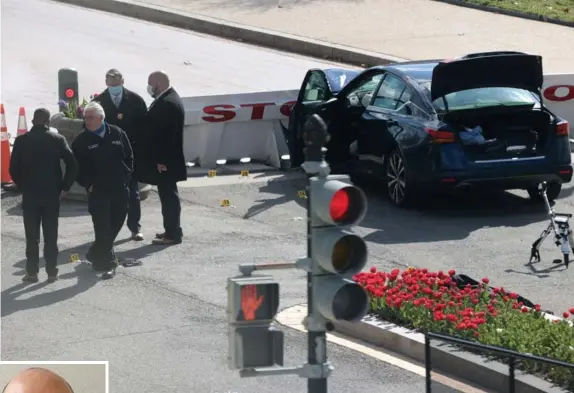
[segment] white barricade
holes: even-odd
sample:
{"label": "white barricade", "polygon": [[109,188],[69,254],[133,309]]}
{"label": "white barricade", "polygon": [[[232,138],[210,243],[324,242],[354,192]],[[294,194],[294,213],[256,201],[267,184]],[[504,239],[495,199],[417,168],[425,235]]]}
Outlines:
{"label": "white barricade", "polygon": [[182,98],[186,112],[184,138],[184,152],[186,161],[195,163],[205,168],[213,168],[219,159],[230,161],[248,157],[254,162],[260,162],[276,168],[280,168],[280,159],[282,155],[287,155],[288,151],[282,127],[288,127],[289,116],[298,94],[297,90],[290,91],[275,91],[269,92]]}
{"label": "white barricade", "polygon": [[[184,153],[187,162],[193,162],[204,168],[214,168],[218,159],[230,161],[248,157],[254,162],[259,162],[277,168],[281,166],[281,156],[289,154],[282,129],[288,126],[289,116],[298,95],[298,89],[266,92],[182,98],[186,111],[184,141]],[[550,74],[545,76],[543,95],[546,106],[555,113],[569,122],[571,137],[574,133],[574,74]]]}

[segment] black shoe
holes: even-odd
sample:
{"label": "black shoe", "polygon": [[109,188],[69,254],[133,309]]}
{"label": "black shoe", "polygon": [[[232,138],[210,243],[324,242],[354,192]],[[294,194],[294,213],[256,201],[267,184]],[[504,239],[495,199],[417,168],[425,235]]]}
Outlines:
{"label": "black shoe", "polygon": [[132,235],[130,239],[134,241],[143,241],[144,239],[144,237],[142,233],[138,231],[139,232],[132,232]]}
{"label": "black shoe", "polygon": [[155,238],[157,239],[152,240],[152,244],[157,245],[162,245],[166,246],[180,244],[182,243],[182,239],[181,238],[177,239],[171,239],[164,236],[165,237],[159,238]]}
{"label": "black shoe", "polygon": [[106,280],[109,279],[113,278],[115,275],[115,268],[111,270],[109,270],[107,271],[102,274],[102,279]]}
{"label": "black shoe", "polygon": [[28,283],[37,283],[39,280],[37,275],[35,275],[25,274],[22,279],[23,282]]}

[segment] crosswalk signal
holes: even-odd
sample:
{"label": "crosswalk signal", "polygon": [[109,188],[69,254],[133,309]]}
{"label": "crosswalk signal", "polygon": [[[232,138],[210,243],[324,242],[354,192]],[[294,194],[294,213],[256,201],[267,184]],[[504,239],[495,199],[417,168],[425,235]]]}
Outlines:
{"label": "crosswalk signal", "polygon": [[368,311],[368,294],[362,287],[352,280],[352,276],[358,273],[365,267],[367,260],[367,246],[362,238],[349,232],[350,227],[359,223],[364,218],[367,208],[367,200],[363,191],[352,184],[349,177],[344,175],[331,175],[310,178],[311,238],[312,282],[312,309],[319,312],[325,320],[356,322],[362,319]]}
{"label": "crosswalk signal", "polygon": [[76,70],[69,68],[63,68],[58,71],[58,84],[59,100],[62,100],[66,102],[75,101],[79,101],[78,91],[79,89],[78,73]]}
{"label": "crosswalk signal", "polygon": [[228,317],[229,348],[228,365],[231,370],[240,370],[283,365],[283,343],[284,337],[283,333],[272,326],[273,321],[278,311],[279,303],[279,284],[270,276],[243,276],[228,279],[228,305],[227,309]]}

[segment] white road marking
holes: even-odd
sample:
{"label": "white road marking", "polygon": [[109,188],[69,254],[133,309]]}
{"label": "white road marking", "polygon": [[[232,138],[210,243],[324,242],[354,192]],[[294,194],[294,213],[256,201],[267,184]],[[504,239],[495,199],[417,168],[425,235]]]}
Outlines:
{"label": "white road marking", "polygon": [[[423,377],[426,375],[424,366],[412,360],[407,360],[402,356],[389,351],[384,351],[379,347],[342,336],[336,333],[327,333],[327,340],[332,343],[351,349],[378,360],[403,369]],[[277,314],[276,321],[280,324],[293,329],[303,332],[308,332],[302,323],[307,313],[307,307],[303,305],[298,305],[286,309]],[[444,375],[432,372],[432,380],[464,393],[488,393],[489,391],[471,386],[465,383],[455,380]]]}

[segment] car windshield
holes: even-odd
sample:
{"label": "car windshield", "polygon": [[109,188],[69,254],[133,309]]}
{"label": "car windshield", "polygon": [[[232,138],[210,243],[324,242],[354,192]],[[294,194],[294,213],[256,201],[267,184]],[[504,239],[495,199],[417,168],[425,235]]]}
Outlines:
{"label": "car windshield", "polygon": [[[496,106],[515,106],[530,105],[535,106],[539,102],[535,94],[527,90],[515,88],[497,87],[491,88],[483,88],[473,89],[452,93],[445,96],[449,111],[456,110],[464,110]],[[433,101],[433,105],[437,111],[446,111],[445,104],[442,98]]]}

